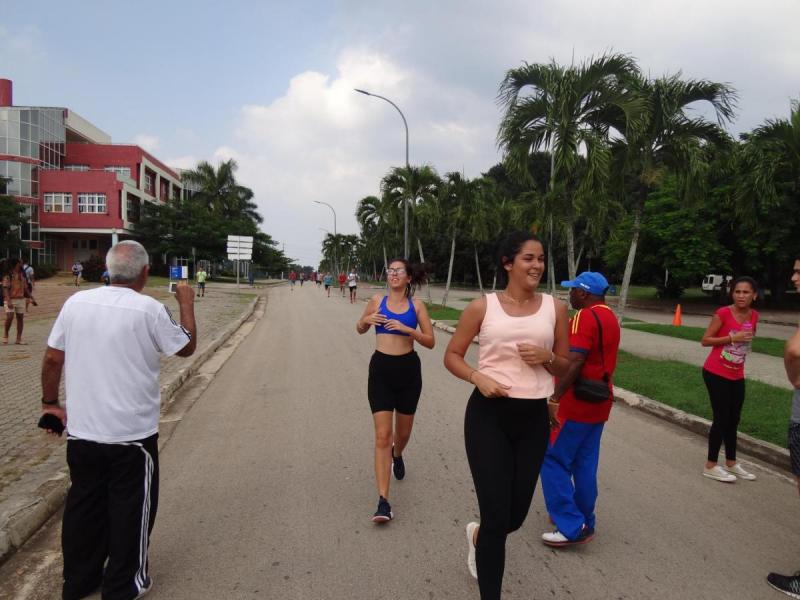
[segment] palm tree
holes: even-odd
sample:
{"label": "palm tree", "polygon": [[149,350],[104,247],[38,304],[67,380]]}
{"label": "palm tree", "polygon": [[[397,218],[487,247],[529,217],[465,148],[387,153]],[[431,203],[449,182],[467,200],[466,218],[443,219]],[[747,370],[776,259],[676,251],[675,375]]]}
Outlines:
{"label": "palm tree", "polygon": [[409,235],[416,235],[421,262],[425,262],[420,235],[422,227],[417,218],[417,209],[421,203],[434,201],[441,181],[435,170],[426,164],[420,167],[411,166],[405,167],[395,167],[384,177],[381,183],[381,191],[383,199],[401,210],[404,202],[407,198],[409,205]]}
{"label": "palm tree", "polygon": [[362,239],[367,249],[379,244],[383,252],[384,270],[387,265],[387,241],[393,248],[399,238],[398,229],[401,219],[397,206],[388,201],[382,200],[374,196],[366,196],[359,201],[356,210],[356,217],[360,227]]}
{"label": "palm tree", "polygon": [[796,233],[798,224],[797,207],[800,203],[800,101],[792,100],[788,119],[770,119],[750,133],[742,135],[743,143],[737,146],[732,163],[737,183],[734,198],[734,210],[749,238],[759,246],[763,262],[763,277],[768,282],[773,298],[779,297],[788,279],[787,266],[791,265],[800,248]]}
{"label": "palm tree", "polygon": [[471,192],[467,197],[466,212],[466,225],[468,237],[472,242],[477,278],[481,294],[484,293],[483,284],[481,275],[478,248],[479,244],[484,244],[496,236],[499,224],[498,217],[504,213],[496,208],[501,203],[498,197],[496,182],[488,177],[482,177],[473,181]]}
{"label": "palm tree", "polygon": [[[619,320],[623,319],[642,223],[645,200],[669,173],[675,173],[681,180],[684,194],[687,198],[703,178],[705,163],[702,146],[709,143],[726,144],[730,140],[719,125],[733,119],[737,94],[729,85],[703,80],[682,80],[678,74],[652,80],[638,75],[631,77],[625,84],[641,101],[643,110],[640,121],[633,127],[620,124],[622,136],[612,142],[614,174],[623,203],[628,206],[633,219],[631,243],[622,282],[618,312]],[[700,116],[689,116],[690,105],[704,101],[712,107],[717,118],[716,124]]]}
{"label": "palm tree", "polygon": [[[547,64],[525,64],[519,68],[509,70],[500,86],[498,97],[505,110],[498,133],[498,142],[504,153],[509,170],[525,181],[531,180],[528,168],[530,153],[549,148],[551,155],[550,184],[551,203],[558,197],[557,184],[576,170],[581,152],[585,153],[587,168],[576,194],[586,196],[600,188],[608,173],[609,155],[606,139],[612,123],[610,109],[615,108],[632,121],[636,118],[639,108],[637,100],[631,97],[619,83],[639,70],[633,58],[620,54],[605,54],[597,58],[592,58],[577,67],[563,67],[552,60]],[[570,278],[574,278],[577,268],[574,239],[575,198],[567,198],[562,207],[562,221],[567,243],[567,265]],[[555,289],[552,257],[552,238],[554,231],[554,215],[552,211],[547,219],[548,253],[550,260],[548,274],[551,290]],[[521,95],[530,90],[530,95]]]}
{"label": "palm tree", "polygon": [[192,196],[192,200],[206,207],[210,212],[225,218],[239,219],[243,216],[258,224],[263,223],[263,217],[258,213],[257,206],[252,200],[254,196],[252,190],[237,183],[235,177],[238,166],[234,159],[230,159],[221,163],[216,170],[208,161],[199,162],[195,169],[183,172],[182,180],[197,190]]}
{"label": "palm tree", "polygon": [[445,290],[442,299],[442,306],[446,306],[451,285],[457,234],[461,224],[464,207],[469,201],[474,188],[470,181],[457,172],[450,172],[445,175],[445,180],[440,188],[437,204],[439,215],[438,222],[444,225],[451,235],[451,246],[448,270]]}

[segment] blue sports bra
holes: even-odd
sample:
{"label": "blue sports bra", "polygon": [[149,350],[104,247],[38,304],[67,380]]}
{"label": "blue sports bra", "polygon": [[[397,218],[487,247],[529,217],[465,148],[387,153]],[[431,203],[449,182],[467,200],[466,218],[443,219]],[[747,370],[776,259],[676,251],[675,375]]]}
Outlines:
{"label": "blue sports bra", "polygon": [[[412,299],[408,298],[409,309],[405,312],[400,314],[390,311],[387,306],[388,296],[384,296],[380,305],[379,312],[387,317],[387,319],[394,319],[407,326],[416,330],[418,322]],[[403,332],[386,329],[383,325],[376,325],[375,330],[376,334],[389,334],[405,336],[409,336],[409,334]]]}

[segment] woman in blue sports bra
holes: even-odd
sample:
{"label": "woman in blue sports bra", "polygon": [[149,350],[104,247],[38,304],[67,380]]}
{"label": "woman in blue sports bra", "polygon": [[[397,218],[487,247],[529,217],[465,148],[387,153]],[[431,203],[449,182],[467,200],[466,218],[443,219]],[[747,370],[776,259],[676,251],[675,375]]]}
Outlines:
{"label": "woman in blue sports bra", "polygon": [[377,523],[385,523],[394,518],[389,498],[390,467],[398,481],[406,475],[402,454],[409,440],[422,385],[420,360],[414,349],[415,341],[428,348],[433,348],[435,342],[432,324],[424,303],[413,297],[413,290],[427,279],[422,265],[412,265],[405,259],[393,259],[386,270],[389,295],[376,295],[370,300],[356,326],[358,334],[364,334],[374,325],[376,333],[376,349],[369,364],[368,396],[375,427],[375,474],[379,497],[378,508],[371,520]]}

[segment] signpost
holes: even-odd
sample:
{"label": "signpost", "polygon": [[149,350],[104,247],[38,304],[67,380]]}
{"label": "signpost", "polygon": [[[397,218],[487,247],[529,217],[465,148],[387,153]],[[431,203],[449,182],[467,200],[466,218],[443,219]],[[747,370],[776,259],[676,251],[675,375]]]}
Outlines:
{"label": "signpost", "polygon": [[253,236],[239,236],[229,235],[227,239],[227,250],[228,260],[236,261],[237,287],[239,289],[239,261],[244,260],[252,260]]}
{"label": "signpost", "polygon": [[170,282],[169,280],[168,288],[171,293],[175,293],[175,287],[180,280],[188,280],[188,266],[174,265],[170,266],[169,275]]}

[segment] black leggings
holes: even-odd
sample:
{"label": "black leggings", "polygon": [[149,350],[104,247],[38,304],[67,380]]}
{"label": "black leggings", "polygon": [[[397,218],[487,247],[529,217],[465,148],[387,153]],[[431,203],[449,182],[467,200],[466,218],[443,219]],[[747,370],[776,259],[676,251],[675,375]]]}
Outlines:
{"label": "black leggings", "polygon": [[549,435],[549,421],[546,401],[508,398],[485,398],[476,388],[469,399],[465,416],[465,446],[479,505],[481,522],[476,548],[476,557],[481,600],[494,600],[500,598],[504,569],[506,536],[520,528],[527,515],[547,447]]}
{"label": "black leggings", "polygon": [[709,394],[713,413],[713,421],[709,432],[708,451],[708,462],[717,462],[720,449],[724,440],[726,460],[736,461],[737,430],[745,397],[745,382],[743,378],[738,380],[729,380],[703,369],[703,378]]}

